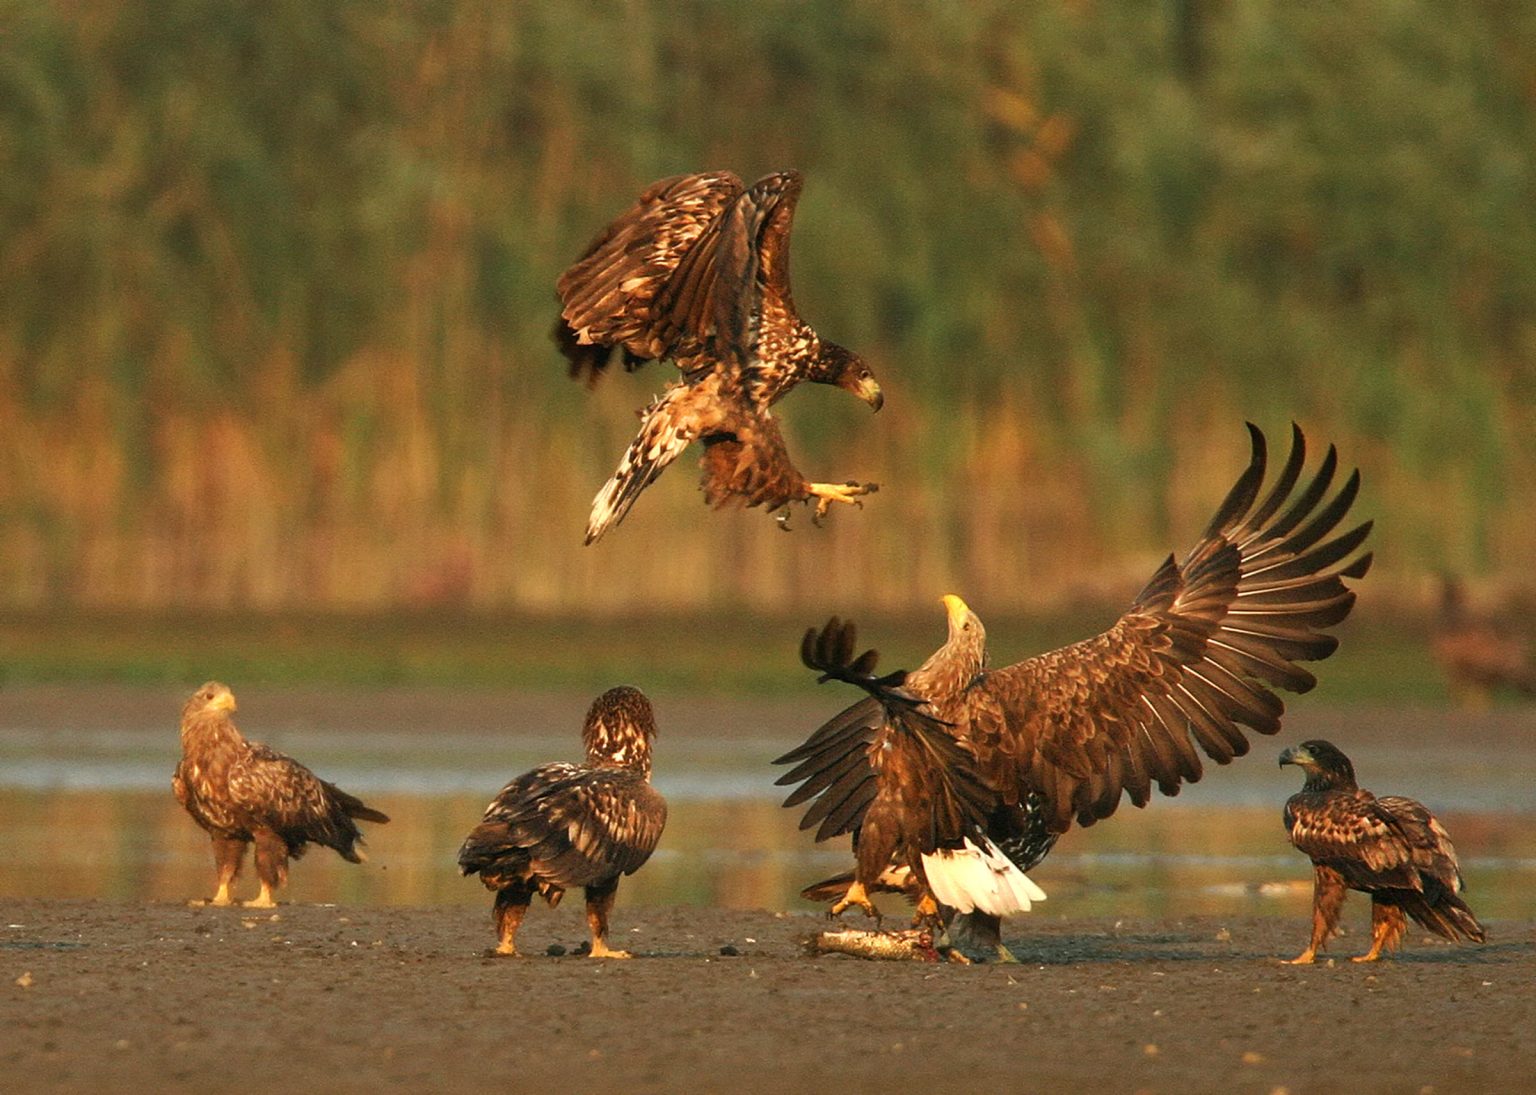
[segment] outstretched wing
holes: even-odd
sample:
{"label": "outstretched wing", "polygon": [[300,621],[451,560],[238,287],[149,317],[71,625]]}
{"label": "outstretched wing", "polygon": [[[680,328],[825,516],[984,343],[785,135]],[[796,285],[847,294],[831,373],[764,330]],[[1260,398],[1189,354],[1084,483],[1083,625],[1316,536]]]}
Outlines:
{"label": "outstretched wing", "polygon": [[1147,804],[1153,784],[1169,796],[1202,776],[1201,751],[1222,765],[1249,751],[1244,728],[1267,735],[1277,732],[1284,706],[1272,688],[1304,693],[1316,684],[1313,675],[1296,663],[1328,657],[1338,642],[1324,631],[1345,618],[1356,598],[1343,581],[1364,576],[1372,559],[1368,553],[1330,570],[1356,552],[1370,531],[1370,521],[1335,535],[1358,492],[1357,471],[1329,498],[1338,462],[1332,446],[1307,486],[1295,492],[1305,460],[1305,439],[1294,425],[1291,454],[1271,489],[1259,500],[1267,467],[1264,435],[1250,423],[1252,459],[1198,542],[1180,563],[1169,557],[1118,623],[1099,636],[985,675],[968,693],[969,732],[980,764],[1008,801],[1038,792],[1054,832],[1110,816],[1126,794],[1137,807]]}
{"label": "outstretched wing", "polygon": [[489,807],[484,820],[469,836],[460,851],[459,864],[465,873],[503,866],[510,859],[534,878],[562,888],[594,884],[632,873],[645,863],[657,845],[666,821],[666,803],[639,772],[624,769],[548,764],[512,781]]}
{"label": "outstretched wing", "polygon": [[629,369],[652,359],[697,355],[703,349],[705,332],[698,319],[709,315],[714,246],[720,215],[744,190],[741,180],[729,171],[666,177],[647,188],[633,207],[614,220],[556,282],[562,310],[555,327],[555,339],[570,363],[570,375],[594,382],[608,364],[613,349],[622,348]]}
{"label": "outstretched wing", "polygon": [[814,799],[800,822],[801,830],[819,825],[816,840],[824,840],[858,828],[879,792],[879,772],[885,771],[891,794],[906,815],[897,821],[907,838],[924,853],[956,844],[977,829],[998,798],[979,776],[972,756],[949,728],[927,712],[927,704],[903,688],[904,672],[875,677],[878,655],[871,649],[854,658],[856,627],[833,617],[821,631],[808,630],[802,642],[802,662],[822,674],[820,681],[837,679],[864,689],[871,695],[822,725],[805,743],[773,762],[796,766],[775,782],[781,786],[800,784],[782,804],[789,808]]}
{"label": "outstretched wing", "polygon": [[[700,247],[679,268],[679,274],[660,297],[671,314],[697,328],[712,324],[712,336],[707,343],[712,357],[741,372],[750,392],[757,390],[759,375],[799,358],[780,352],[801,336],[801,324],[794,309],[789,280],[789,238],[795,209],[804,184],[799,172],[789,171],[763,177],[727,208],[719,219],[717,239],[707,253]],[[686,268],[708,266],[702,275]],[[700,288],[706,285],[714,295],[706,297]],[[765,340],[773,345],[760,348],[759,343]]]}

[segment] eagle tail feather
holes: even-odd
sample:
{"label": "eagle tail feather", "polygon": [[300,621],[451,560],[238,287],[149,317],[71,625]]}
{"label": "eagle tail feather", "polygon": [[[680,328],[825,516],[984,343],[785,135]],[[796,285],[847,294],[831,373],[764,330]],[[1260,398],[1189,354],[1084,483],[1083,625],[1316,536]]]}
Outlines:
{"label": "eagle tail feather", "polygon": [[989,839],[983,836],[979,845],[968,836],[960,849],[938,849],[922,856],[924,873],[934,897],[941,903],[964,913],[980,910],[991,915],[1002,916],[1030,910],[1032,903],[1045,900],[1046,894],[1031,880]]}
{"label": "eagle tail feather", "polygon": [[1403,903],[1404,911],[1417,923],[1426,929],[1448,940],[1466,939],[1481,943],[1486,941],[1485,931],[1471,909],[1458,895],[1445,891],[1439,895],[1438,900],[1430,900],[1426,895],[1415,895],[1415,899]]}
{"label": "eagle tail feather", "polygon": [[623,519],[642,491],[656,479],[664,469],[680,455],[694,439],[694,431],[690,422],[673,408],[674,397],[679,397],[688,389],[676,388],[651,403],[644,414],[640,430],[626,451],[613,475],[594,499],[585,538],[586,545],[594,543]]}

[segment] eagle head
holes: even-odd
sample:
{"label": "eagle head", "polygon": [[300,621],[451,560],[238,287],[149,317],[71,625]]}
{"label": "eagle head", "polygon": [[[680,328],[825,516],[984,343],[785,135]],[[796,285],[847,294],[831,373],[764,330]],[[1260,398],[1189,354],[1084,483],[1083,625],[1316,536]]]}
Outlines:
{"label": "eagle head", "polygon": [[652,705],[642,691],[630,686],[619,686],[607,690],[594,701],[588,712],[583,730],[583,739],[589,764],[640,769],[648,774],[651,766],[651,742],[657,732]]}
{"label": "eagle head", "polygon": [[957,663],[964,671],[965,679],[962,686],[986,667],[986,632],[981,620],[957,594],[946,594],[941,600],[947,612],[948,636],[944,649],[945,660]]}
{"label": "eagle head", "polygon": [[210,681],[201,686],[189,699],[184,708],[184,717],[206,712],[232,713],[237,710],[237,704],[232,692],[228,687],[218,681]]}
{"label": "eagle head", "polygon": [[1283,750],[1279,757],[1279,766],[1294,765],[1301,767],[1306,774],[1306,785],[1308,790],[1342,789],[1354,789],[1357,785],[1352,763],[1344,753],[1329,742],[1319,739],[1313,739]]}
{"label": "eagle head", "polygon": [[858,354],[832,342],[822,341],[817,373],[824,381],[848,391],[868,404],[877,412],[883,407],[883,393],[871,370]]}

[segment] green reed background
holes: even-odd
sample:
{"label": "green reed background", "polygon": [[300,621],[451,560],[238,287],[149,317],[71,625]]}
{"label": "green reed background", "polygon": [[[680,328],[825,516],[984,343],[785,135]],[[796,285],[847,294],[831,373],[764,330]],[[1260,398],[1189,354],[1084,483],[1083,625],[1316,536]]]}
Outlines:
{"label": "green reed background", "polygon": [[[1293,417],[1367,471],[1361,514],[1379,518],[1373,596],[1421,602],[1442,567],[1512,585],[1528,580],[1536,531],[1536,8],[1502,2],[1213,0],[1133,3],[763,2],[269,2],[0,0],[0,601],[8,609],[350,611],[439,608],[527,612],[908,611],[953,588],[994,613],[1129,596],[1160,555],[1197,531],[1246,457],[1245,417],[1282,442]],[[706,514],[687,457],[598,548],[580,547],[585,511],[669,366],[584,389],[568,381],[548,340],[555,276],[601,224],[655,176],[721,166],[752,176],[791,165],[808,175],[794,246],[797,301],[822,332],[868,354],[889,392],[879,417],[834,390],[799,391],[782,406],[799,464],[816,478],[881,480],[867,509],[783,535],[760,512]]]}

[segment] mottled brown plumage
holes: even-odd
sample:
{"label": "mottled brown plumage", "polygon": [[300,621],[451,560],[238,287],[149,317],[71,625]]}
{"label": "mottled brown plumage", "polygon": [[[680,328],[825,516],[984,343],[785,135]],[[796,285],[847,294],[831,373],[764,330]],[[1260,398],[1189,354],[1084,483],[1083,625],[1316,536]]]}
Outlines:
{"label": "mottled brown plumage", "polygon": [[[1250,425],[1253,458],[1200,539],[1180,563],[1170,555],[1119,621],[1096,637],[997,670],[989,667],[983,624],[958,596],[946,596],[949,638],[917,671],[874,680],[872,660],[856,672],[830,674],[863,686],[872,696],[842,712],[778,762],[797,765],[778,782],[801,785],[784,804],[810,803],[801,827],[818,826],[817,840],[854,833],[858,863],[854,887],[836,907],[867,903],[863,894],[895,856],[921,871],[932,867],[912,860],[911,835],[921,833],[937,847],[952,847],[978,824],[1021,871],[1034,867],[1072,824],[1089,825],[1114,813],[1123,798],[1144,807],[1155,788],[1171,796],[1203,775],[1201,752],[1222,765],[1249,751],[1245,730],[1271,735],[1279,729],[1283,705],[1272,689],[1306,692],[1316,681],[1298,662],[1326,658],[1338,642],[1324,631],[1345,618],[1355,599],[1343,580],[1364,576],[1371,556],[1355,554],[1369,532],[1369,523],[1335,535],[1358,490],[1358,472],[1329,498],[1338,462],[1332,447],[1311,480],[1297,490],[1305,455],[1304,437],[1294,428],[1291,457],[1262,497],[1267,462],[1264,436]],[[980,811],[973,795],[936,799],[914,793],[911,759],[925,749],[937,758],[936,732],[965,754],[965,764],[995,796],[995,805]]]}
{"label": "mottled brown plumage", "polygon": [[1466,590],[1458,578],[1442,577],[1439,612],[1432,642],[1432,654],[1446,676],[1452,693],[1463,706],[1486,706],[1496,692],[1512,692],[1527,697],[1536,697],[1536,665],[1532,664],[1527,640],[1505,621],[1474,611],[1468,603]]}
{"label": "mottled brown plumage", "polygon": [[1448,940],[1467,939],[1483,942],[1486,934],[1461,896],[1463,882],[1454,847],[1444,827],[1420,802],[1397,796],[1378,797],[1358,786],[1351,760],[1328,741],[1312,740],[1282,751],[1279,763],[1301,766],[1306,774],[1303,790],[1287,799],[1283,818],[1292,844],[1310,858],[1314,867],[1314,908],[1312,933],[1308,948],[1290,963],[1307,965],[1335,932],[1346,892],[1351,888],[1371,895],[1373,936],[1369,951],[1354,961],[1375,961],[1383,950],[1397,950],[1409,919]]}
{"label": "mottled brown plumage", "polygon": [[331,847],[351,863],[364,859],[356,846],[363,839],[355,821],[388,822],[388,817],[314,774],[302,764],[260,743],[246,741],[229,717],[238,709],[232,692],[219,682],[209,682],[192,695],[183,708],[180,726],[182,756],[171,781],[178,802],[210,836],[219,877],[212,905],[231,904],[230,888],[242,865],[247,845],[253,843],[261,893],[247,906],[272,907],[275,891],[286,882],[289,858],[299,858],[311,842]]}
{"label": "mottled brown plumage", "polygon": [[792,464],[771,407],[801,380],[842,387],[879,409],[884,397],[866,364],[854,353],[823,339],[797,315],[789,283],[789,232],[803,181],[797,171],[769,175],[748,188],[728,171],[665,178],[645,190],[636,205],[612,222],[556,283],[562,309],[554,335],[573,376],[595,383],[617,351],[631,370],[652,359],[673,359],[683,374],[642,412],[640,430],[594,503],[585,539],[589,545],[622,520],[641,492],[693,441],[705,445],[701,489],[712,506],[733,502],[772,509],[816,498],[818,517],[834,502],[852,502],[875,488],[868,484],[810,483]]}
{"label": "mottled brown plumage", "polygon": [[649,859],[661,836],[667,812],[664,799],[650,784],[651,742],[656,733],[653,710],[647,698],[637,689],[617,686],[598,697],[589,709],[582,734],[587,753],[582,764],[554,763],[539,766],[508,783],[488,806],[482,821],[464,841],[457,858],[463,875],[478,874],[487,888],[496,893],[492,916],[498,931],[497,954],[516,955],[515,935],[535,893],[555,907],[568,888],[584,887],[593,957],[629,957],[607,946],[608,917],[621,876],[633,874]]}

